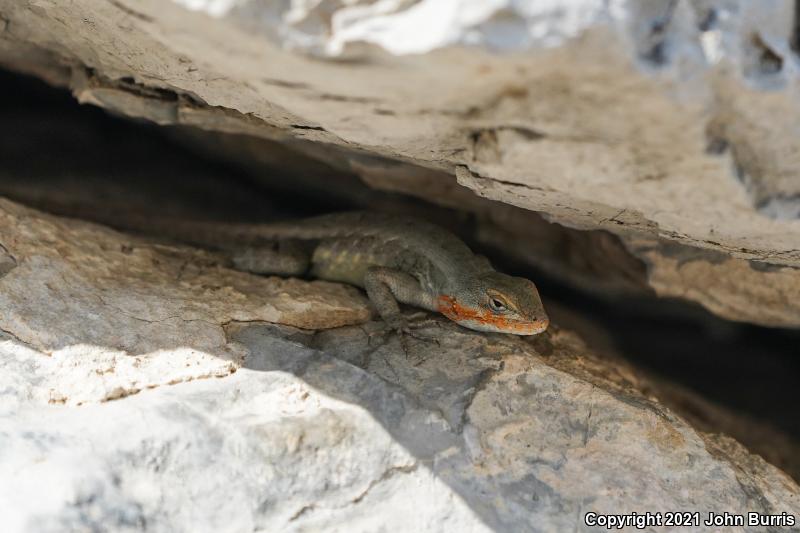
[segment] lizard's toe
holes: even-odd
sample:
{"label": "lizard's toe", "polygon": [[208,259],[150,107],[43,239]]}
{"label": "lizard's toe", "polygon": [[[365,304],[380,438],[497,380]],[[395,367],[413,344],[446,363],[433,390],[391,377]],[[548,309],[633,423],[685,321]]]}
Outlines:
{"label": "lizard's toe", "polygon": [[437,335],[424,332],[422,330],[427,329],[436,322],[428,318],[422,321],[409,322],[405,317],[400,316],[386,321],[387,327],[396,332],[401,339],[407,337],[428,342],[433,341],[437,341]]}
{"label": "lizard's toe", "polygon": [[[419,331],[423,328],[428,328],[432,325],[437,325],[435,321],[426,316],[428,314],[418,314],[424,319],[420,321],[409,322],[406,317],[401,315],[390,317],[384,319],[385,328],[370,334],[370,336],[380,334],[385,337],[386,333],[393,333],[396,335],[401,347],[407,358],[412,359],[420,359],[410,355],[419,351],[418,347],[412,346],[412,338],[418,342],[429,343],[433,342],[439,345],[438,334],[433,332]],[[421,359],[414,366],[422,363],[426,359]]]}
{"label": "lizard's toe", "polygon": [[434,342],[439,345],[438,335],[432,333],[428,333],[424,332],[412,327],[407,331],[402,332],[403,335],[422,341],[427,342]]}
{"label": "lizard's toe", "polygon": [[395,315],[397,316],[388,317],[384,319],[387,328],[393,330],[399,334],[406,333],[410,332],[410,327],[408,322],[404,316],[400,315]]}

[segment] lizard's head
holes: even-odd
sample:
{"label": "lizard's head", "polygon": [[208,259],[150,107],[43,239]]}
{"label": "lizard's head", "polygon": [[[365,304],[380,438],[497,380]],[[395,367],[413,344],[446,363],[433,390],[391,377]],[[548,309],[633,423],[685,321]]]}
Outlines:
{"label": "lizard's head", "polygon": [[480,331],[508,333],[519,335],[533,335],[544,332],[550,324],[535,285],[529,280],[492,271],[472,279],[447,295],[439,295],[437,302],[438,310],[443,314],[463,327]]}

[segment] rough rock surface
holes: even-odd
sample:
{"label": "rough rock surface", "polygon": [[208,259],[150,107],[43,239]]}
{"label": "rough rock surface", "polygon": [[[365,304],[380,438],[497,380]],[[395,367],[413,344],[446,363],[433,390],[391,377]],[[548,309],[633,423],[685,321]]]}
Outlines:
{"label": "rough rock surface", "polygon": [[354,288],[318,281],[256,277],[218,266],[220,259],[188,248],[150,244],[89,224],[40,215],[0,198],[0,249],[5,251],[0,263],[12,266],[0,271],[0,330],[48,355],[36,367],[38,387],[32,394],[49,402],[73,404],[112,399],[150,387],[199,378],[227,375],[236,369],[242,354],[230,348],[225,336],[224,325],[233,321],[268,321],[308,328],[326,328],[362,322],[371,316],[364,297]]}
{"label": "rough rock surface", "polygon": [[583,531],[582,513],[685,509],[800,513],[800,489],[791,479],[729,438],[699,432],[642,390],[648,386],[620,362],[596,356],[573,334],[555,326],[547,334],[529,339],[473,333],[442,319],[431,319],[425,329],[437,342],[414,340],[407,355],[379,322],[369,322],[364,298],[353,289],[334,284],[261,278],[224,269],[211,254],[145,242],[85,222],[51,217],[2,200],[0,204],[0,240],[7,267],[0,281],[0,507],[5,531],[75,531],[96,529],[174,531],[329,530],[346,524],[348,531],[373,531],[383,526],[394,531]]}
{"label": "rough rock surface", "polygon": [[[628,250],[652,267],[650,283],[660,293],[693,299],[728,318],[778,326],[800,326],[797,306],[781,303],[784,292],[797,293],[800,262],[798,147],[798,19],[793,2],[728,0],[517,2],[417,1],[265,3],[253,0],[108,1],[0,0],[0,63],[71,88],[81,101],[154,121],[287,140],[306,153],[319,156],[321,143],[343,150],[348,166],[359,167],[361,154],[371,154],[441,171],[481,196],[544,214],[550,219],[572,227],[609,230],[628,240],[650,239],[655,245]],[[674,243],[724,253],[734,259],[707,263],[704,278],[722,280],[707,289],[671,261],[670,246]],[[748,260],[757,265],[747,276],[759,289],[737,282]],[[417,192],[434,201],[453,201],[424,189]]]}

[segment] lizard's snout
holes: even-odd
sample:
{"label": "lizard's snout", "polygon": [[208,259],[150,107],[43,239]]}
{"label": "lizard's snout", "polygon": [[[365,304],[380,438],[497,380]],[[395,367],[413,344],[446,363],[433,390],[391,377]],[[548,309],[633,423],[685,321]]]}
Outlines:
{"label": "lizard's snout", "polygon": [[543,318],[537,319],[531,322],[531,326],[529,335],[534,335],[542,333],[548,329],[549,325],[549,321],[550,323],[548,316]]}

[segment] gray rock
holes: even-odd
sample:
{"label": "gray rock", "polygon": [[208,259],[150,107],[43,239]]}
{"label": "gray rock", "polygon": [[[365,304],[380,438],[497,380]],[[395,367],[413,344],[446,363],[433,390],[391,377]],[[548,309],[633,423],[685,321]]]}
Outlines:
{"label": "gray rock", "polygon": [[11,255],[0,245],[0,277],[6,276],[9,272],[15,268],[17,264],[15,258]]}
{"label": "gray rock", "polygon": [[577,336],[554,325],[548,333],[530,339],[469,332],[442,318],[412,315],[427,340],[412,339],[407,354],[381,322],[369,322],[362,295],[339,285],[255,277],[221,268],[208,253],[150,243],[83,222],[55,218],[4,201],[0,203],[0,240],[19,266],[0,280],[0,475],[0,505],[5,531],[275,531],[341,530],[356,531],[586,531],[583,513],[690,510],[800,514],[800,488],[787,476],[727,437],[699,432],[645,391],[649,385],[621,362],[595,355]]}
{"label": "gray rock", "polygon": [[[227,344],[222,326],[233,321],[272,321],[307,328],[326,328],[362,322],[371,315],[365,298],[355,288],[329,283],[251,276],[219,266],[220,258],[190,248],[153,244],[87,223],[70,222],[44,215],[0,199],[0,245],[16,258],[17,267],[0,279],[0,330],[8,332],[19,341],[51,356],[37,370],[44,380],[38,394],[52,402],[74,404],[120,397],[154,386],[200,378],[227,375],[234,371],[241,354]],[[170,356],[156,357],[166,350]]]}

